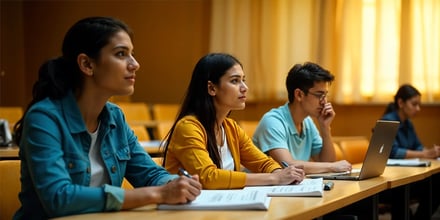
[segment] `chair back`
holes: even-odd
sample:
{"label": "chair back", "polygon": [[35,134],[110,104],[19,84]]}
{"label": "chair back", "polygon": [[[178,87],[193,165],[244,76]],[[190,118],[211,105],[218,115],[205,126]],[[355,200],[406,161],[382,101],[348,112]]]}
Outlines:
{"label": "chair back", "polygon": [[339,144],[342,151],[345,159],[352,164],[361,163],[363,162],[369,145],[369,141],[366,139],[352,139],[350,140],[341,140]]}
{"label": "chair back", "polygon": [[157,126],[156,139],[161,140],[163,140],[170,130],[174,122],[172,121],[158,121]]}
{"label": "chair back", "polygon": [[116,104],[121,108],[124,113],[127,123],[131,125],[145,125],[145,123],[152,121],[152,119],[149,108],[147,104],[142,102],[117,102]]}
{"label": "chair back", "polygon": [[150,140],[150,137],[146,128],[142,125],[130,125],[130,127],[134,132],[136,136],[137,136],[139,141],[146,141]]}
{"label": "chair back", "polygon": [[4,106],[0,106],[0,119],[6,119],[8,122],[10,130],[12,131],[13,126],[17,123],[22,116],[23,116],[24,112],[22,108],[23,107],[14,106],[8,107]]}
{"label": "chair back", "polygon": [[128,190],[129,190],[134,188],[128,180],[124,178],[122,183],[121,188]]}
{"label": "chair back", "polygon": [[241,120],[238,122],[241,127],[246,133],[248,136],[252,138],[257,126],[259,122],[260,121],[243,120]]}
{"label": "chair back", "polygon": [[340,144],[334,143],[333,142],[334,150],[335,148],[336,161],[344,160],[345,158],[340,146],[338,145]]}
{"label": "chair back", "polygon": [[176,118],[180,108],[180,105],[178,104],[164,104],[156,103],[152,105],[152,113],[154,120],[159,121],[175,121]]}
{"label": "chair back", "polygon": [[21,160],[1,160],[0,163],[0,219],[11,219],[15,213],[21,206],[20,202],[18,198],[18,194],[21,189],[20,174],[20,166]]}

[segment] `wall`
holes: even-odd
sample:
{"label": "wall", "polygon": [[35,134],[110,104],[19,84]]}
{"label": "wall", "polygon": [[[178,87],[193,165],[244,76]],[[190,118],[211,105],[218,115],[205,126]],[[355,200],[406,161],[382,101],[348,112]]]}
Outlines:
{"label": "wall", "polygon": [[0,105],[7,105],[16,106],[22,105],[25,101],[25,96],[24,65],[24,43],[23,24],[22,5],[20,1],[6,1],[0,0],[0,25],[1,29],[0,34]]}
{"label": "wall", "polygon": [[[0,67],[4,74],[0,76],[0,106],[17,105],[25,106],[31,97],[32,84],[37,78],[37,71],[42,62],[49,58],[59,56],[61,43],[67,28],[80,18],[88,16],[113,16],[124,20],[135,32],[134,44],[136,57],[141,65],[141,69],[137,74],[135,94],[131,97],[121,97],[116,99],[139,101],[150,103],[180,103],[189,80],[192,69],[197,60],[209,51],[210,7],[210,0],[145,0],[103,1],[98,0],[86,1],[57,1],[53,0],[37,1],[14,0],[16,1],[0,1],[1,21]],[[384,105],[334,105],[337,115],[332,127],[333,135],[356,135],[369,136],[375,121],[382,113]],[[420,114],[414,121],[417,130],[423,142],[428,145],[435,143],[440,144],[440,105],[425,106]],[[264,103],[253,103],[249,102],[245,110],[233,112],[231,116],[237,119],[257,120],[267,111],[271,108],[283,104],[282,102]]]}
{"label": "wall", "polygon": [[[20,105],[25,106],[30,99],[32,86],[37,77],[38,67],[46,60],[60,55],[62,41],[65,33],[72,24],[83,17],[92,16],[111,16],[119,18],[126,22],[133,30],[135,34],[134,43],[136,57],[142,68],[137,72],[136,93],[129,99],[159,102],[179,102],[188,82],[193,66],[200,57],[208,52],[209,38],[209,17],[210,1],[200,0],[150,0],[102,1],[98,0],[86,1],[29,1],[17,0],[15,1],[0,1],[2,16],[1,37],[1,67],[3,71],[6,67],[7,77],[0,78],[2,84],[0,105]],[[20,94],[12,96],[6,93]]]}

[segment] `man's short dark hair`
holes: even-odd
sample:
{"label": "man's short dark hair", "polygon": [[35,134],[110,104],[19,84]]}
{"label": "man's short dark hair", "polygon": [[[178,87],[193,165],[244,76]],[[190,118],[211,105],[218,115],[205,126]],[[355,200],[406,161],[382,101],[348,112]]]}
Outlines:
{"label": "man's short dark hair", "polygon": [[327,70],[323,68],[317,64],[311,62],[307,62],[303,64],[297,64],[292,67],[288,73],[286,80],[286,87],[288,94],[289,103],[292,103],[294,100],[294,92],[297,88],[302,90],[307,95],[308,90],[313,87],[315,82],[327,82],[331,83],[334,79],[334,76]]}

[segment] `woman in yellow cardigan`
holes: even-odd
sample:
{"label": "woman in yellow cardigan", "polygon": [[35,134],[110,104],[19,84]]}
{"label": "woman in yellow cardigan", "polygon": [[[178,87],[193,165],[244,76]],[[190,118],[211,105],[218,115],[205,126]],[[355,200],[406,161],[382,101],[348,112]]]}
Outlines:
{"label": "woman in yellow cardigan", "polygon": [[[166,138],[164,165],[167,170],[172,173],[178,173],[180,168],[186,169],[190,174],[198,174],[204,189],[231,189],[254,185],[284,185],[301,182],[305,176],[302,168],[291,166],[281,169],[280,165],[259,150],[252,141],[233,119],[227,117],[232,110],[241,110],[245,108],[246,95],[248,88],[245,82],[245,76],[240,62],[230,54],[213,53],[200,58],[193,71],[192,76],[183,104],[175,122]],[[251,173],[241,171],[241,166],[247,168]]]}

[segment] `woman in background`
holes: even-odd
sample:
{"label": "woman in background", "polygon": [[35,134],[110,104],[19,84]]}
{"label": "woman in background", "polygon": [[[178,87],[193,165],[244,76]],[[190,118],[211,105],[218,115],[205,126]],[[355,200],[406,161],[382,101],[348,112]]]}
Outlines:
{"label": "woman in background", "polygon": [[[416,116],[416,115],[421,109],[421,94],[414,86],[407,84],[403,84],[398,90],[394,97],[394,102],[389,104],[382,118],[384,120],[400,121],[399,129],[392,147],[390,158],[400,159],[409,158],[420,158],[433,159],[440,156],[440,145],[435,145],[430,148],[424,147],[420,141],[415,131],[413,124],[410,119]],[[411,185],[410,191],[412,198],[420,202],[416,211],[413,215],[413,219],[430,219],[433,213],[439,205],[440,201],[439,193],[440,175],[435,173],[428,182],[428,180],[420,181]],[[382,192],[380,196],[382,201],[390,202],[394,204],[398,203],[403,199],[401,194],[392,191]],[[403,219],[401,207],[394,205],[392,208],[392,219]],[[432,203],[429,203],[429,195],[426,195],[426,187],[432,187],[433,190]]]}
{"label": "woman in background", "polygon": [[390,156],[390,158],[402,159],[403,158],[436,158],[440,156],[440,145],[435,145],[430,148],[425,148],[420,141],[415,131],[413,124],[410,119],[416,116],[416,114],[422,109],[420,108],[421,102],[421,93],[413,86],[406,84],[400,87],[394,97],[394,102],[389,104],[382,118],[384,120],[400,121],[400,126],[394,142]]}
{"label": "woman in background", "polygon": [[[125,121],[121,108],[107,101],[114,95],[130,95],[134,92],[135,75],[140,66],[133,56],[132,32],[122,21],[106,17],[92,17],[80,20],[70,28],[64,39],[61,57],[47,61],[40,67],[38,80],[33,86],[33,98],[24,116],[15,126],[15,141],[20,145],[21,173],[21,181],[22,187],[19,196],[22,205],[13,219],[42,219],[84,213],[110,211],[135,208],[149,204],[166,203],[172,204],[193,201],[200,193],[201,186],[196,175],[191,178],[172,175],[155,163],[139,144],[135,135]],[[136,188],[131,190],[125,190],[120,187],[124,177]]]}
{"label": "woman in background", "polygon": [[[245,108],[246,95],[248,88],[245,82],[245,77],[242,66],[238,60],[229,54],[217,53],[212,53],[201,58],[196,65],[179,114],[166,138],[164,165],[170,173],[178,173],[180,168],[184,168],[191,173],[198,174],[204,189],[231,189],[254,185],[280,185],[302,182],[305,173],[302,169],[291,166],[281,169],[280,165],[259,150],[252,141],[234,120],[228,117],[232,110],[240,110]],[[242,165],[253,173],[242,172]]]}

